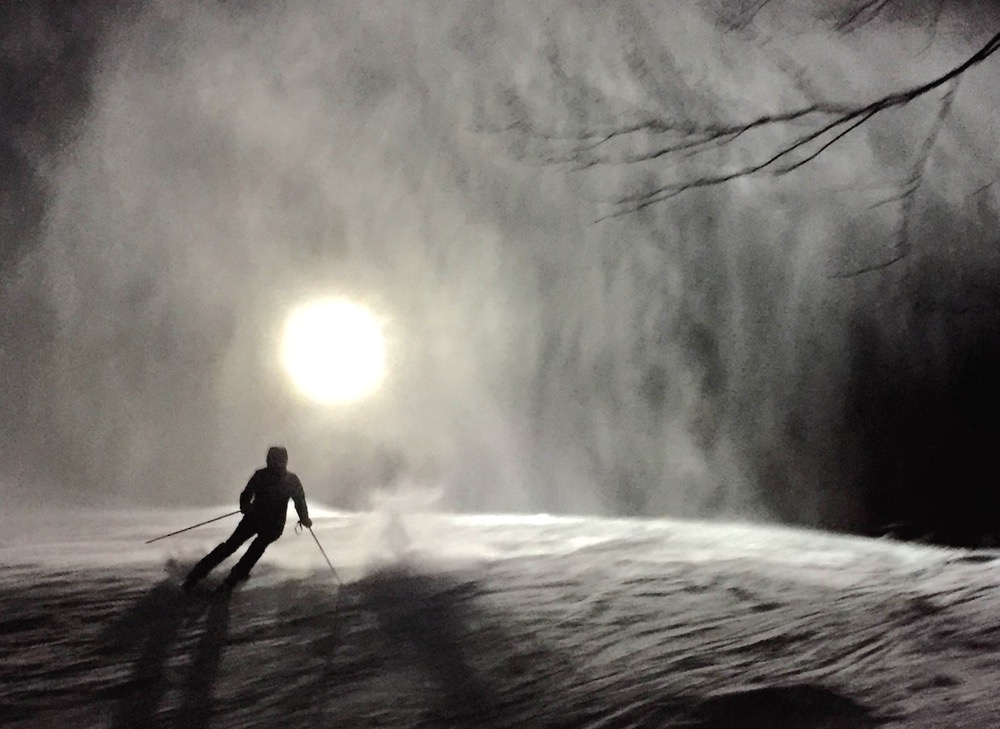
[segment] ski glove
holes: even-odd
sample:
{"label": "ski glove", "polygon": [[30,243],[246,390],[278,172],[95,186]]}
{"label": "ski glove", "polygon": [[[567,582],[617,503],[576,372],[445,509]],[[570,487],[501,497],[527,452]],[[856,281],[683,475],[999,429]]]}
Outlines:
{"label": "ski glove", "polygon": [[308,516],[301,519],[299,523],[306,528],[311,528],[312,524],[312,520]]}

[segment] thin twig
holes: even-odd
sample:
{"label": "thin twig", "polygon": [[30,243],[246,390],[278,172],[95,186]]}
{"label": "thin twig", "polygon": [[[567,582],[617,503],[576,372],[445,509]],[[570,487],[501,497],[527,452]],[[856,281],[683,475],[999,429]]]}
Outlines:
{"label": "thin twig", "polygon": [[[671,198],[688,190],[717,185],[764,171],[832,131],[838,131],[836,136],[804,159],[778,168],[773,174],[784,174],[800,167],[806,162],[814,159],[836,142],[880,112],[906,104],[959,77],[967,70],[988,58],[1000,48],[1000,33],[997,33],[978,51],[961,64],[929,82],[881,98],[866,105],[845,111],[836,118],[815,131],[800,136],[763,161],[730,172],[662,186],[650,192],[619,198],[614,204],[622,209],[603,217],[599,220],[623,215]],[[807,114],[834,107],[814,105],[798,111],[761,117],[743,125],[715,128],[720,135],[725,134],[737,135],[754,128],[798,119]],[[947,108],[951,104],[949,95],[946,99]],[[695,144],[704,144],[706,140],[698,140]]]}

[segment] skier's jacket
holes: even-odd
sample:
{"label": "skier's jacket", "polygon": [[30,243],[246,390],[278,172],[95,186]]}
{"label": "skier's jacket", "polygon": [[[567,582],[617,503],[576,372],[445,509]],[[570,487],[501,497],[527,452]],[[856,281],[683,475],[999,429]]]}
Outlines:
{"label": "skier's jacket", "polygon": [[250,479],[240,496],[240,508],[248,520],[252,520],[260,535],[275,540],[282,534],[285,525],[288,500],[292,499],[300,520],[308,519],[308,510],[302,485],[297,475],[282,468],[265,467],[256,471]]}

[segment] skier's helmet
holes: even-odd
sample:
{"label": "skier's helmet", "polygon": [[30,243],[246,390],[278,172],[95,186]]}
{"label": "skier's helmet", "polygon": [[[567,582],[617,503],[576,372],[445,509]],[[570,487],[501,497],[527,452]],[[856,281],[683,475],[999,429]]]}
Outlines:
{"label": "skier's helmet", "polygon": [[267,467],[278,467],[283,468],[287,466],[288,460],[288,454],[286,448],[277,446],[271,446],[268,450],[266,458]]}

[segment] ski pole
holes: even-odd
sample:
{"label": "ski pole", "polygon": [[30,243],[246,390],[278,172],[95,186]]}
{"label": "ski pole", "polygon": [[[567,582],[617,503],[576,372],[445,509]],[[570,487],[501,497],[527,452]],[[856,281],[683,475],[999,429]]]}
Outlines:
{"label": "ski pole", "polygon": [[337,572],[311,527],[308,527],[313,538],[338,582],[342,586],[342,582]]}
{"label": "ski pole", "polygon": [[234,515],[241,512],[237,510],[226,514],[176,531],[146,541],[145,544],[149,544],[183,532],[185,532],[196,528]]}

